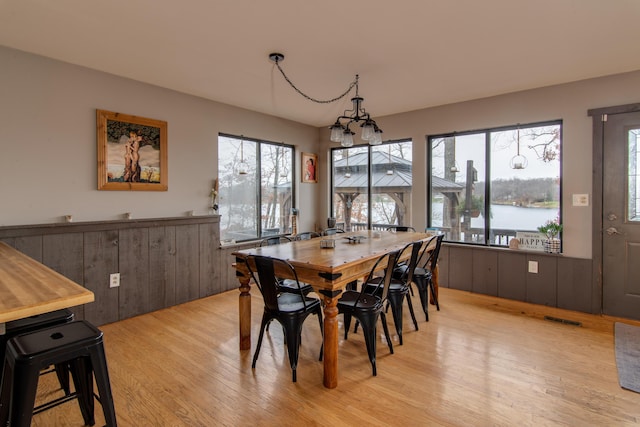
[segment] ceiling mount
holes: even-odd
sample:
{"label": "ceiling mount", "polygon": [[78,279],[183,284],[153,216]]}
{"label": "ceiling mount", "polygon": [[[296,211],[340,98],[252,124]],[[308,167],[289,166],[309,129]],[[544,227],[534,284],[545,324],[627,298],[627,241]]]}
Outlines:
{"label": "ceiling mount", "polygon": [[270,55],[269,53],[269,58],[271,61],[276,63],[281,62],[284,60],[284,55],[280,53],[271,53]]}

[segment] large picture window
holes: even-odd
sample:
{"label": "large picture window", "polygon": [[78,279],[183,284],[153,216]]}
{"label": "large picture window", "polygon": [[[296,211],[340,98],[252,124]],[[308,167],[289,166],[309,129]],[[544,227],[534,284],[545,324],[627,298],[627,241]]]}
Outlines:
{"label": "large picture window", "polygon": [[290,232],[290,219],[291,209],[294,205],[293,194],[294,148],[289,145],[275,143],[235,136],[220,134],[218,140],[219,207],[221,240],[243,241],[261,238],[270,235],[284,234]]}
{"label": "large picture window", "polygon": [[442,230],[447,241],[504,246],[520,231],[534,232],[547,221],[561,221],[561,151],[562,121],[549,122],[435,136],[428,137],[431,174],[429,190],[428,226]]}
{"label": "large picture window", "polygon": [[411,211],[412,197],[412,142],[407,140],[389,142],[378,146],[356,146],[349,148],[334,148],[331,153],[332,171],[332,216],[336,218],[336,226],[349,231],[371,229],[385,229],[390,225],[412,225]]}

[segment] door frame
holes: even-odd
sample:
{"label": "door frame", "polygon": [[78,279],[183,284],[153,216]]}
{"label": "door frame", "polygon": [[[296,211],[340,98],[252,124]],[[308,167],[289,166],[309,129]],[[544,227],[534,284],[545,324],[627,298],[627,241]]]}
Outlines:
{"label": "door frame", "polygon": [[592,109],[588,109],[588,116],[592,117],[593,134],[592,161],[593,174],[592,191],[592,262],[593,269],[592,276],[592,313],[603,313],[603,207],[603,180],[604,140],[604,125],[608,115],[640,112],[640,103]]}

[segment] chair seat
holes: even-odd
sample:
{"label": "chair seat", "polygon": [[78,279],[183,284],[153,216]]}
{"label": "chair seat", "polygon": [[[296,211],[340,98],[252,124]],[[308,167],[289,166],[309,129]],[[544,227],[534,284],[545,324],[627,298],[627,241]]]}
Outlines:
{"label": "chair seat", "polygon": [[429,278],[431,275],[431,271],[427,269],[421,268],[416,268],[414,271],[414,277],[418,276],[423,277]]}
{"label": "chair seat", "polygon": [[[288,296],[284,296],[283,293],[278,299],[278,307],[279,311],[288,314],[292,314],[309,310],[312,310],[316,305],[320,305],[320,300],[315,298],[306,298],[303,302],[303,298],[295,295],[296,294],[289,294],[297,297],[295,299]],[[306,308],[304,307],[306,302]]]}
{"label": "chair seat", "polygon": [[298,284],[295,280],[291,279],[280,279],[278,285],[278,290],[283,293],[288,293],[299,294],[301,291],[303,295],[306,295],[312,291],[313,291],[313,287],[309,283],[300,282],[300,288],[298,288]]}
{"label": "chair seat", "polygon": [[356,308],[362,311],[375,311],[381,307],[381,301],[379,297],[372,295],[363,297],[358,300],[360,292],[356,291],[345,291],[342,295],[337,304],[339,311],[341,306],[347,308],[351,309]]}

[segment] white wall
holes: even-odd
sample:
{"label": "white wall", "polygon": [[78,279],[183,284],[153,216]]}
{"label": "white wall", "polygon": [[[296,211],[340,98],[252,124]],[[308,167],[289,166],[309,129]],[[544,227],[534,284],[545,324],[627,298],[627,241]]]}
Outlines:
{"label": "white wall", "polygon": [[[559,119],[563,120],[563,237],[563,250],[565,255],[580,258],[592,258],[592,222],[591,207],[573,207],[571,202],[573,193],[592,193],[592,120],[587,114],[588,109],[640,102],[640,71],[514,93],[383,117],[373,116],[383,130],[384,140],[413,139],[413,223],[419,230],[426,225],[427,157],[426,136],[452,132]],[[328,191],[330,181],[325,181],[319,210],[326,216],[329,211]],[[331,145],[328,131],[322,129],[323,154],[325,163],[329,157],[327,151]]]}
{"label": "white wall", "polygon": [[[219,132],[241,135],[294,145],[297,151],[296,160],[299,172],[300,151],[317,152],[318,132],[316,128],[218,103],[11,49],[0,47],[0,226],[62,222],[63,215],[72,214],[75,222],[122,219],[125,212],[131,212],[134,218],[145,218],[183,216],[190,210],[204,215],[207,211],[212,180],[217,176],[217,136]],[[118,191],[97,191],[96,124],[96,109],[100,109],[168,121],[168,192]],[[296,172],[298,206],[314,205],[320,185],[301,184]],[[302,215],[300,229],[313,229],[315,220],[310,215]]]}

